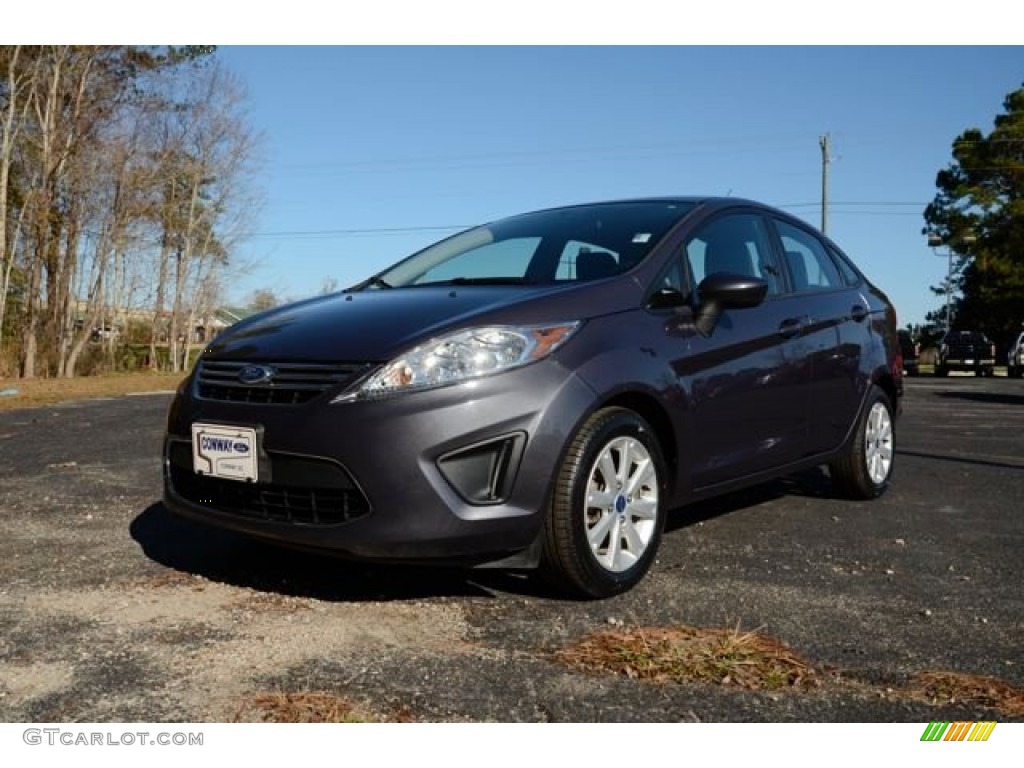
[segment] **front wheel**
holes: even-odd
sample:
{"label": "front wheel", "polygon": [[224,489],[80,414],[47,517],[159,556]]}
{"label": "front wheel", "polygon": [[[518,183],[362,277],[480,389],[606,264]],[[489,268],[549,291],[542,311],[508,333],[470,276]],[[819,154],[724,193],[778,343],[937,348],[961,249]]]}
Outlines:
{"label": "front wheel", "polygon": [[837,490],[849,498],[864,500],[878,497],[887,489],[893,470],[894,448],[894,429],[892,405],[886,393],[877,386],[872,386],[865,409],[859,418],[854,438],[842,455],[830,464],[830,473]]}
{"label": "front wheel", "polygon": [[653,563],[663,530],[667,498],[665,465],[657,438],[648,424],[634,411],[614,407],[600,410],[591,416],[577,432],[562,462],[545,522],[542,570],[552,582],[572,593],[589,598],[603,598],[626,591],[639,582]]}

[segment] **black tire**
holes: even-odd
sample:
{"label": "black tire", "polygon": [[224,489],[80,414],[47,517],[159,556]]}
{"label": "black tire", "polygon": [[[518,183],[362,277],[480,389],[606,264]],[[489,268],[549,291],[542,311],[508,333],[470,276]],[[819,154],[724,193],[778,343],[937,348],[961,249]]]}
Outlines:
{"label": "black tire", "polygon": [[[589,598],[604,598],[626,591],[640,582],[654,561],[664,527],[667,498],[666,468],[658,440],[650,426],[634,411],[612,407],[597,411],[586,421],[573,438],[560,467],[545,521],[541,572],[554,585],[574,595]],[[623,475],[643,482],[632,496],[618,483]],[[606,480],[599,461],[604,454],[617,477]],[[640,462],[629,461],[623,468],[623,456],[629,452],[639,455]],[[593,546],[587,532],[605,533]],[[606,507],[596,505],[596,498],[610,502]],[[598,557],[608,558],[607,564]]]}
{"label": "black tire", "polygon": [[945,366],[939,365],[935,367],[934,372],[935,376],[944,377],[948,376],[949,371]]}
{"label": "black tire", "polygon": [[1008,369],[1008,377],[1013,378],[1020,378],[1024,377],[1024,367],[1014,366],[1010,366]]}
{"label": "black tire", "polygon": [[873,385],[856,426],[854,436],[842,455],[828,465],[835,489],[845,497],[860,500],[874,499],[883,494],[888,487],[892,476],[894,460],[894,422],[892,405],[886,393],[878,387]]}

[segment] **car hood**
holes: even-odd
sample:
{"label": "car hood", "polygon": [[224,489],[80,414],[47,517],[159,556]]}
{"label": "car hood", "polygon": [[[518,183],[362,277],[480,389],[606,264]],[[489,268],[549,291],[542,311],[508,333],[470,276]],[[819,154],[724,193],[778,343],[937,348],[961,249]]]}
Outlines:
{"label": "car hood", "polygon": [[477,324],[541,323],[577,320],[620,310],[641,294],[629,279],[592,284],[549,285],[535,287],[513,286],[430,286],[350,292],[312,299],[261,313],[232,326],[212,342],[204,353],[219,360],[318,361],[383,362],[408,348],[446,331]]}

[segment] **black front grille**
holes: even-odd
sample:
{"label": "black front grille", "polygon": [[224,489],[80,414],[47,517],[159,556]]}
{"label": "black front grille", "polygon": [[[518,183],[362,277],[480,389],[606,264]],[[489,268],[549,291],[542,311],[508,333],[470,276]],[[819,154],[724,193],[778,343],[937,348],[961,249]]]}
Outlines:
{"label": "black front grille", "polygon": [[199,475],[187,469],[172,464],[169,468],[171,484],[175,493],[194,504],[208,506],[218,511],[252,519],[310,525],[333,525],[352,521],[369,513],[369,502],[357,488],[315,488],[269,483],[247,483]]}
{"label": "black front grille", "polygon": [[272,369],[273,374],[268,381],[252,384],[243,383],[239,378],[241,371],[253,364],[246,362],[202,360],[199,364],[197,374],[197,393],[201,399],[262,404],[298,404],[307,402],[325,391],[345,384],[367,369],[367,363],[343,363],[331,364],[258,362],[260,366]]}

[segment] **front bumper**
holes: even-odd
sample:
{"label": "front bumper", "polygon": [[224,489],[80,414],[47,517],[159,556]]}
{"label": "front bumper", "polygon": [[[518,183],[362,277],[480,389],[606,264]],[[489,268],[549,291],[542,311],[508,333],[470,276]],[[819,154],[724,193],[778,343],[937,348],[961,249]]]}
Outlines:
{"label": "front bumper", "polygon": [[[193,382],[176,398],[170,410],[164,456],[165,503],[172,511],[204,522],[289,545],[331,551],[351,557],[391,561],[491,561],[528,548],[538,536],[556,472],[570,435],[594,405],[594,391],[552,359],[502,374],[432,391],[404,394],[378,400],[330,404],[330,392],[300,405],[266,405],[206,400],[197,397]],[[206,422],[255,427],[260,435],[260,483],[205,479],[191,472],[191,423]]]}

